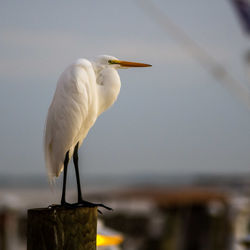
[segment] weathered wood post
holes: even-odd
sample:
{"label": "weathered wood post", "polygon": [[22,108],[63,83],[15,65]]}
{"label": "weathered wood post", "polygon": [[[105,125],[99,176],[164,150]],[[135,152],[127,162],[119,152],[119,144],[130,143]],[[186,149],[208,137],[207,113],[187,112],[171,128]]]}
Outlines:
{"label": "weathered wood post", "polygon": [[95,250],[96,248],[97,213],[97,208],[93,207],[94,208],[83,207],[75,208],[55,207],[50,208],[40,208],[28,210],[28,219],[27,242],[27,250]]}

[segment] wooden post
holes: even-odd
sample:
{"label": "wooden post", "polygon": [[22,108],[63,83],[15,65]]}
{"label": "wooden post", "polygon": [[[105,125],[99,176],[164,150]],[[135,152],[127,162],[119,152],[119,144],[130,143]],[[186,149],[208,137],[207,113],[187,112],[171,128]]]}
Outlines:
{"label": "wooden post", "polygon": [[41,208],[28,210],[28,219],[27,242],[27,250],[95,250],[96,248],[97,213],[97,208],[89,208],[85,207],[73,208],[53,207],[55,208]]}

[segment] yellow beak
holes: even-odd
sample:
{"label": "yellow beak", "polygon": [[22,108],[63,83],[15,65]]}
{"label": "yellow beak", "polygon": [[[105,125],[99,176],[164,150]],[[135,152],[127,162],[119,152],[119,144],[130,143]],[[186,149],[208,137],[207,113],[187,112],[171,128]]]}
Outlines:
{"label": "yellow beak", "polygon": [[113,64],[118,64],[124,67],[150,67],[153,65],[142,63],[133,62],[125,61],[115,60],[111,60],[110,63]]}

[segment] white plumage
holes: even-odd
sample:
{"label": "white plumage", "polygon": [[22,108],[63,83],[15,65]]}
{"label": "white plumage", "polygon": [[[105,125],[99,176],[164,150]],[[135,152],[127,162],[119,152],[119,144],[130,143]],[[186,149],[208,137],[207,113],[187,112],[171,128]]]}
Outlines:
{"label": "white plumage", "polygon": [[[117,72],[117,68],[138,67],[147,67],[152,65],[132,62],[121,61],[114,57],[113,56],[99,56],[95,61],[91,62],[85,59],[79,59],[67,68],[61,75],[58,81],[55,93],[51,104],[48,111],[44,139],[44,144],[45,160],[49,178],[51,182],[54,177],[58,177],[64,168],[64,170],[61,206],[87,206],[89,207],[98,206],[109,210],[112,209],[102,204],[92,203],[82,199],[82,196],[78,163],[78,149],[99,115],[110,107],[115,101],[120,91],[121,84],[119,76]],[[68,164],[72,154],[75,168],[78,194],[78,202],[73,204],[66,203],[66,185]]]}
{"label": "white plumage", "polygon": [[[78,163],[78,149],[99,115],[110,107],[115,101],[120,91],[121,84],[119,76],[116,69],[130,67],[147,67],[152,65],[125,61],[121,61],[114,57],[110,56],[100,56],[93,62],[83,59],[79,59],[65,70],[61,75],[58,81],[55,93],[51,104],[48,111],[45,131],[44,142],[45,161],[50,181],[52,181],[54,177],[58,177],[64,168],[64,170],[61,206],[86,206],[90,207],[97,206],[110,210],[112,209],[102,204],[92,203],[82,199],[80,179]],[[78,203],[70,204],[66,202],[66,190],[67,170],[69,161],[72,155],[75,168],[78,194]]]}
{"label": "white plumage", "polygon": [[49,108],[47,117],[44,141],[45,160],[49,178],[58,177],[63,169],[63,165],[66,152],[69,150],[69,158],[71,158],[73,153],[74,148],[79,141],[80,146],[99,115],[114,103],[119,93],[121,84],[119,76],[115,68],[121,67],[117,64],[110,64],[111,60],[118,61],[118,59],[110,56],[100,56],[95,62],[91,62],[85,59],[80,59],[68,67],[61,75],[58,81],[55,93],[51,104]]}

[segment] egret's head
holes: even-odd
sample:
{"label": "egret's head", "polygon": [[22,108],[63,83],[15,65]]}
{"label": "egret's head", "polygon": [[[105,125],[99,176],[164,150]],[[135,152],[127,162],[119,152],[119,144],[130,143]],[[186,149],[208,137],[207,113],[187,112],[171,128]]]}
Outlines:
{"label": "egret's head", "polygon": [[149,67],[153,65],[148,64],[132,62],[119,60],[118,58],[112,56],[106,55],[100,55],[102,56],[98,56],[96,60],[96,63],[104,67],[109,66],[115,68],[122,68],[139,67]]}

